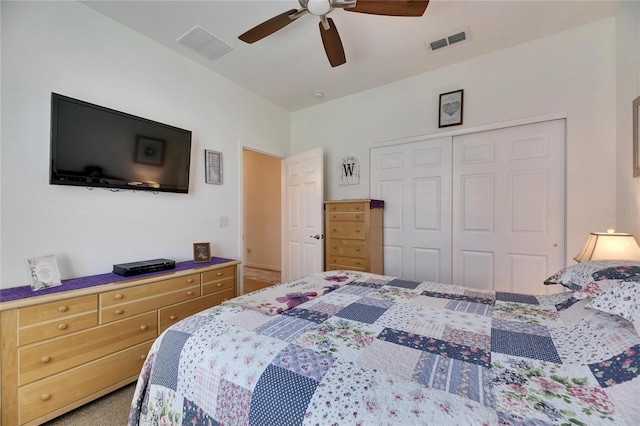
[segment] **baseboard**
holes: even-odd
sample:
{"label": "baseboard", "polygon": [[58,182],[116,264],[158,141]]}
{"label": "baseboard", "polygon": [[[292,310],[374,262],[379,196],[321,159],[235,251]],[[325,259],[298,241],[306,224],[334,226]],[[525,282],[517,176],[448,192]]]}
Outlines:
{"label": "baseboard", "polygon": [[275,272],[281,272],[281,268],[276,266],[270,265],[266,265],[251,263],[243,262],[241,266],[246,267],[260,269],[267,270]]}

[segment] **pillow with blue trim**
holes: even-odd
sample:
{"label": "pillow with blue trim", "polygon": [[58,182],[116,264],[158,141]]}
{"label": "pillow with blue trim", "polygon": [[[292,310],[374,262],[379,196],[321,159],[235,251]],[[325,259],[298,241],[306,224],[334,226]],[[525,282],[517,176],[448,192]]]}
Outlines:
{"label": "pillow with blue trim", "polygon": [[621,282],[631,281],[636,279],[640,281],[640,261],[610,260],[599,260],[580,263],[564,268],[544,281],[544,285],[559,284],[569,289],[577,292],[576,297],[579,298],[596,297],[614,284]]}

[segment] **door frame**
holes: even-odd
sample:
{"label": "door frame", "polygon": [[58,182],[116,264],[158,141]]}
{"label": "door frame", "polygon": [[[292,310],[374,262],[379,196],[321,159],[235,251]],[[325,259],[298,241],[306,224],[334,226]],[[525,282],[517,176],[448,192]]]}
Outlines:
{"label": "door frame", "polygon": [[[276,151],[255,145],[239,140],[238,145],[238,183],[239,187],[238,190],[240,194],[238,198],[238,233],[237,238],[240,255],[239,256],[240,263],[237,269],[238,273],[237,282],[237,295],[243,294],[243,270],[244,248],[244,170],[243,151],[248,150],[283,160],[287,156]],[[282,268],[282,258],[280,267]]]}

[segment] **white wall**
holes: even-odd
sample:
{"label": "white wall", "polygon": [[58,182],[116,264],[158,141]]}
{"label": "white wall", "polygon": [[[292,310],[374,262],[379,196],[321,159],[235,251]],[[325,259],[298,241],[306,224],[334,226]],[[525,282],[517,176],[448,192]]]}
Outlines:
{"label": "white wall", "polygon": [[[321,144],[325,146],[326,199],[369,197],[369,149],[373,143],[438,132],[438,94],[464,88],[464,128],[546,114],[567,114],[567,262],[579,251],[591,231],[603,230],[612,225],[611,218],[605,216],[604,212],[616,208],[615,141],[616,128],[615,19],[610,18],[388,85],[295,112],[292,117],[291,150],[294,155]],[[361,166],[361,184],[356,186],[339,186],[339,164],[346,155],[354,155],[359,158]]]}
{"label": "white wall", "polygon": [[633,179],[632,122],[632,101],[640,95],[640,2],[628,1],[622,3],[616,14],[616,78],[617,92],[616,96],[617,116],[617,207],[613,213],[617,219],[616,228],[618,232],[628,232],[634,234],[640,242],[640,177]]}
{"label": "white wall", "polygon": [[[290,113],[193,63],[77,2],[5,2],[1,3],[2,92],[1,107],[1,265],[0,288],[28,285],[29,280],[24,262],[25,258],[52,254],[56,256],[63,278],[110,272],[113,264],[162,257],[179,261],[192,259],[192,242],[211,241],[213,255],[236,258],[242,255],[238,237],[239,197],[241,193],[237,171],[240,163],[238,141],[243,140],[284,155],[289,151]],[[50,95],[52,91],[193,131],[190,192],[186,194],[119,192],[48,184],[50,129]],[[209,185],[204,183],[204,148],[223,152],[224,185]],[[229,216],[229,228],[218,228],[218,216]]]}

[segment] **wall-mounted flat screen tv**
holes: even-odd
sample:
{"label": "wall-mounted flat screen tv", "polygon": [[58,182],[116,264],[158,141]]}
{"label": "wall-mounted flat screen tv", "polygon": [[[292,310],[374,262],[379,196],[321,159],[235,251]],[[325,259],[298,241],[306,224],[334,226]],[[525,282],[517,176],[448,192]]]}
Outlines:
{"label": "wall-mounted flat screen tv", "polygon": [[52,92],[51,103],[51,137],[50,184],[102,187],[114,190],[123,189],[188,193],[190,164],[191,131],[182,129],[61,95]]}

